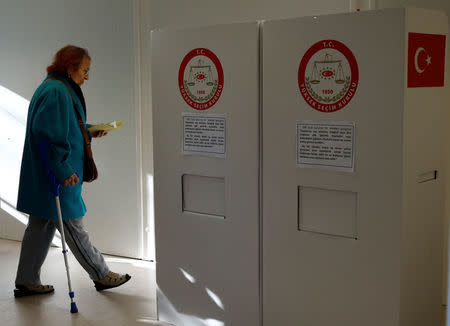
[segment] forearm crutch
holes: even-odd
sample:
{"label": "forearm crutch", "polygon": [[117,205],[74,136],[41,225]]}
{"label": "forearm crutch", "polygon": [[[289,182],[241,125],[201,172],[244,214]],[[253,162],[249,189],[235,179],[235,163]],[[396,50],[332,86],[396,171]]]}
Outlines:
{"label": "forearm crutch", "polygon": [[69,267],[67,253],[63,223],[60,203],[59,196],[59,188],[62,183],[58,182],[54,174],[51,170],[49,162],[48,157],[50,146],[50,142],[44,142],[38,145],[40,154],[42,159],[49,178],[53,193],[55,197],[58,219],[60,227],[61,240],[63,249],[62,251],[64,259],[66,269],[68,284],[69,291],[69,295],[71,302],[71,306],[70,313],[77,313],[78,309],[74,299],[74,293],[72,289]]}

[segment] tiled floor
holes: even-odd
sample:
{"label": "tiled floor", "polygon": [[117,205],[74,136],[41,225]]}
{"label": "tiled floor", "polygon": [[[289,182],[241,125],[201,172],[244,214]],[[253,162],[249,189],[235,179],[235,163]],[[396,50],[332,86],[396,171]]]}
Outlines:
{"label": "tiled floor", "polygon": [[14,280],[20,249],[20,242],[5,240],[0,239],[0,325],[5,326],[128,326],[140,325],[165,326],[169,324],[155,322],[156,316],[155,265],[149,262],[105,256],[106,260],[112,271],[132,274],[132,279],[126,284],[121,287],[101,292],[97,292],[88,276],[73,257],[69,255],[69,261],[73,287],[76,301],[79,310],[79,314],[71,314],[64,263],[61,250],[52,247],[42,269],[41,278],[43,283],[52,283],[55,287],[55,294],[14,299],[13,294]]}

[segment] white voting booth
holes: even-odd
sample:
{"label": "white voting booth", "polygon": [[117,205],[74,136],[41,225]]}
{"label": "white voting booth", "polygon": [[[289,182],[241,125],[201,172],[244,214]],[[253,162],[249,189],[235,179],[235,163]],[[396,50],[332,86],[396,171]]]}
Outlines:
{"label": "white voting booth", "polygon": [[258,23],[248,23],[182,30],[152,32],[152,85],[154,120],[156,265],[158,294],[158,315],[160,320],[183,326],[259,325],[259,133],[259,62]]}
{"label": "white voting booth", "polygon": [[[421,75],[443,63],[441,48],[435,50],[434,35],[447,35],[447,18],[439,12],[399,9],[362,12],[358,14],[336,15],[267,22],[263,29],[263,247],[263,313],[265,325],[335,325],[358,326],[440,325],[442,274],[443,190],[443,110],[447,109],[442,104],[448,90],[442,87],[409,87],[408,82],[416,86],[431,82]],[[443,65],[436,78],[443,81]],[[439,37],[437,46],[443,46]]]}
{"label": "white voting booth", "polygon": [[398,326],[441,325],[443,236],[444,220],[443,181],[444,105],[448,90],[444,85],[445,44],[448,27],[447,17],[440,12],[414,9],[392,9],[264,22],[152,32],[152,63],[154,124],[156,252],[159,319],[180,326],[300,325],[321,326]]}

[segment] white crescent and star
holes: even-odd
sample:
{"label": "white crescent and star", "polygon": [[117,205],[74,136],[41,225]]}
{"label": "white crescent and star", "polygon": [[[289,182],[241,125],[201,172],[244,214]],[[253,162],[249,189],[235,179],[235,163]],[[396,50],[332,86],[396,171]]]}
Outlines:
{"label": "white crescent and star", "polygon": [[415,67],[416,70],[419,74],[424,72],[426,68],[420,69],[418,62],[419,53],[424,52],[427,54],[427,58],[426,60],[427,66],[431,64],[431,56],[428,55],[426,51],[423,47],[418,47],[415,53],[414,61]]}

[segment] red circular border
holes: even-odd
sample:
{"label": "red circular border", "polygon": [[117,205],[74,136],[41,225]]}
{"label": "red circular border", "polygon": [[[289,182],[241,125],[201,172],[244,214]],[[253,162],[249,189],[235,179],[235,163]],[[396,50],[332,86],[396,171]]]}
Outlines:
{"label": "red circular border", "polygon": [[[197,48],[190,51],[184,58],[180,65],[178,78],[179,88],[182,97],[188,105],[197,110],[206,110],[212,107],[217,102],[221,95],[223,90],[224,78],[222,66],[219,59],[213,52],[208,49],[204,48]],[[197,102],[191,99],[185,90],[184,83],[184,72],[187,65],[190,60],[195,57],[202,55],[208,57],[214,64],[216,68],[218,75],[218,83],[217,90],[208,102],[204,103]]]}
{"label": "red circular border", "polygon": [[[307,50],[300,63],[298,71],[298,84],[300,92],[305,101],[314,109],[318,111],[328,113],[337,111],[345,107],[351,100],[355,94],[358,86],[359,78],[359,74],[358,65],[355,57],[351,50],[344,44],[335,40],[321,40],[313,45]],[[332,48],[342,53],[348,61],[351,69],[351,77],[350,86],[345,95],[339,100],[333,103],[327,104],[323,104],[313,99],[304,85],[305,85],[305,73],[307,64],[313,55],[318,51],[327,48]],[[319,106],[326,107],[319,110]],[[331,41],[334,46],[329,46]],[[353,88],[352,85],[356,85]],[[352,94],[348,94],[352,91]],[[335,108],[331,107],[335,105]]]}

